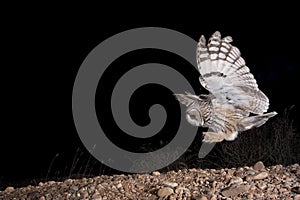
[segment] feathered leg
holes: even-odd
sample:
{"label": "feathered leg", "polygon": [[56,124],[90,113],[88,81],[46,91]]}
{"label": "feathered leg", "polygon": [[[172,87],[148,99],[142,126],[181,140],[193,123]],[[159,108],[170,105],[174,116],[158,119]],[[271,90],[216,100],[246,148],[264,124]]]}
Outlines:
{"label": "feathered leg", "polygon": [[209,132],[203,132],[204,137],[205,138],[201,141],[207,143],[220,142],[224,140],[225,136],[223,133]]}

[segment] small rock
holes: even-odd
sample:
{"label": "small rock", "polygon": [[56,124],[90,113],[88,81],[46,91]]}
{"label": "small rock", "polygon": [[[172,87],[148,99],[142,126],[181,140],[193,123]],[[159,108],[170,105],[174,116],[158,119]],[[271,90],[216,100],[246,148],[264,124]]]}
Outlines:
{"label": "small rock", "polygon": [[136,184],[135,187],[140,190],[143,190],[144,188],[144,184]]}
{"label": "small rock", "polygon": [[188,170],[191,172],[197,172],[198,170],[194,168]]}
{"label": "small rock", "polygon": [[96,190],[92,196],[93,199],[102,199],[102,198],[99,192]]}
{"label": "small rock", "polygon": [[15,190],[14,187],[8,187],[3,191],[9,193],[14,191]]}
{"label": "small rock", "polygon": [[122,187],[122,184],[120,183],[118,184],[117,185],[116,187],[118,188],[118,189]]}
{"label": "small rock", "polygon": [[76,186],[72,186],[71,189],[75,191],[77,191],[79,189],[78,186],[74,185]]}
{"label": "small rock", "polygon": [[298,194],[294,196],[294,200],[300,200],[300,194]]}
{"label": "small rock", "polygon": [[251,193],[247,195],[247,199],[250,200],[252,200],[254,195]]}
{"label": "small rock", "polygon": [[240,185],[236,187],[232,187],[228,189],[226,189],[222,191],[222,195],[228,198],[230,197],[234,197],[238,195],[239,194],[246,192],[250,189],[250,185]]}
{"label": "small rock", "polygon": [[160,189],[159,188],[157,195],[162,198],[165,197],[166,197],[174,193],[173,189],[169,187],[165,187]]}
{"label": "small rock", "polygon": [[282,165],[276,165],[275,170],[277,172],[281,170],[282,169]]}
{"label": "small rock", "polygon": [[278,194],[273,194],[275,193],[271,194],[268,196],[270,199],[279,199],[278,196]]}
{"label": "small rock", "polygon": [[71,184],[75,181],[72,179],[66,179],[64,182],[67,184]]}
{"label": "small rock", "polygon": [[298,194],[300,194],[300,187],[294,187],[293,189],[292,187],[292,192],[294,192]]}
{"label": "small rock", "polygon": [[292,167],[297,168],[299,168],[300,166],[298,163],[296,163],[292,165]]}
{"label": "small rock", "polygon": [[261,183],[260,183],[256,186],[262,190],[266,189],[267,187],[267,185],[263,182]]}
{"label": "small rock", "polygon": [[184,198],[185,197],[190,197],[191,196],[190,191],[189,189],[182,187],[180,187],[176,189],[175,192],[176,194],[180,194],[178,195]]}
{"label": "small rock", "polygon": [[232,177],[229,183],[229,185],[234,185],[235,184],[239,185],[239,184],[243,183],[243,182],[242,178],[238,177]]}
{"label": "small rock", "polygon": [[269,172],[262,172],[257,174],[252,176],[252,180],[261,180],[267,178],[269,174],[267,173]]}
{"label": "small rock", "polygon": [[42,187],[44,184],[43,182],[39,182],[39,184],[38,185]]}
{"label": "small rock", "polygon": [[262,161],[260,161],[256,163],[253,167],[254,170],[259,170],[257,171],[264,169],[265,167]]}
{"label": "small rock", "polygon": [[280,188],[279,191],[281,193],[283,193],[287,191],[287,189],[285,188]]}
{"label": "small rock", "polygon": [[249,170],[244,172],[246,173],[244,174],[250,175],[254,175],[255,173],[255,171]]}
{"label": "small rock", "polygon": [[229,181],[230,180],[232,176],[230,175],[226,175],[225,177],[225,181]]}
{"label": "small rock", "polygon": [[52,185],[56,183],[55,181],[48,181],[47,183],[48,185]]}
{"label": "small rock", "polygon": [[37,199],[41,196],[40,195],[38,191],[29,191],[27,194],[27,198],[30,199]]}
{"label": "small rock", "polygon": [[210,200],[217,200],[217,196],[215,195],[213,195]]}
{"label": "small rock", "polygon": [[174,182],[164,182],[164,185],[169,187],[174,188],[178,186],[178,184]]}
{"label": "small rock", "polygon": [[242,178],[243,177],[243,173],[244,172],[240,171],[236,173],[235,176],[238,177]]}
{"label": "small rock", "polygon": [[232,176],[234,174],[235,170],[233,169],[229,169],[227,173]]}
{"label": "small rock", "polygon": [[160,172],[156,171],[152,172],[152,175],[157,176],[161,175],[160,174]]}

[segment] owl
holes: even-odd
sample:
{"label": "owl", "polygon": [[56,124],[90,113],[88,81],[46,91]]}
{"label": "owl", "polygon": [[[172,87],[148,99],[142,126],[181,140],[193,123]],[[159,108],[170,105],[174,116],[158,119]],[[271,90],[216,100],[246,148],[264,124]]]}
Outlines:
{"label": "owl", "polygon": [[210,94],[206,94],[194,95],[190,93],[182,94],[175,94],[178,101],[187,107],[186,114],[186,119],[191,125],[208,128],[208,132],[203,132],[204,137],[203,142],[210,143],[224,141],[222,140],[232,141],[236,138],[239,132],[245,131],[255,127],[259,127],[264,124],[267,120],[277,114],[275,111],[267,113],[269,105],[269,99],[258,87],[256,80],[247,67],[244,60],[240,55],[239,49],[231,44],[232,38],[229,36],[222,38],[220,32],[216,31],[210,38],[206,46],[206,38],[202,35],[199,40],[196,51],[196,57],[198,70],[200,74],[199,79],[201,84]]}

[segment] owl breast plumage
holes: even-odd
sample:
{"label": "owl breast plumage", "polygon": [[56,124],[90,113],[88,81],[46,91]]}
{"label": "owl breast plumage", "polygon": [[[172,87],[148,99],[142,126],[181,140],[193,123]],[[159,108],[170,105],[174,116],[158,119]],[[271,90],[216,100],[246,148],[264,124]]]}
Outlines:
{"label": "owl breast plumage", "polygon": [[187,107],[186,116],[188,122],[195,126],[205,127],[209,128],[208,132],[204,132],[204,137],[203,142],[220,142],[225,139],[230,141],[235,139],[240,132],[263,125],[269,118],[275,116],[277,112],[264,113],[268,111],[269,103],[269,98],[259,89],[255,79],[246,65],[244,59],[240,56],[240,52],[238,48],[231,45],[232,39],[229,35],[221,39],[221,35],[217,30],[210,38],[206,46],[205,36],[201,36],[197,46],[196,55],[198,70],[200,74],[199,79],[202,86],[209,91],[209,94],[194,95],[190,93],[182,94],[175,94],[178,101]]}

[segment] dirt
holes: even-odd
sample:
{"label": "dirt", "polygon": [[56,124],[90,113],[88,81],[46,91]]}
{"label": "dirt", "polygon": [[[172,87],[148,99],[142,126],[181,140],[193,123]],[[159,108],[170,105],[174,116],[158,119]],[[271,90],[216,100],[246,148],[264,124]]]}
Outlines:
{"label": "dirt", "polygon": [[172,171],[165,173],[161,173],[157,171],[147,174],[117,175],[110,176],[102,175],[91,178],[75,179],[68,179],[62,182],[49,181],[44,183],[39,183],[38,186],[30,186],[19,188],[7,187],[4,191],[0,191],[0,199],[36,199],[40,200],[67,199],[92,199],[96,200],[115,199],[191,199],[199,200],[218,199],[300,199],[300,169],[299,164],[284,166],[280,165],[265,167],[261,161],[250,167],[245,167],[226,169],[228,168],[218,170],[214,169],[187,169],[176,171]]}

